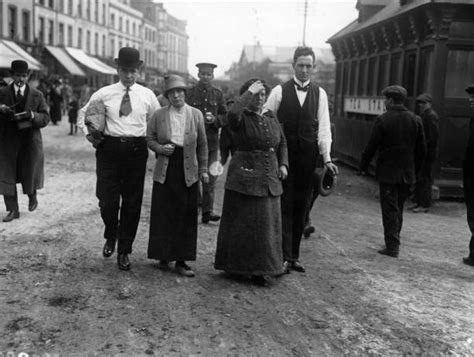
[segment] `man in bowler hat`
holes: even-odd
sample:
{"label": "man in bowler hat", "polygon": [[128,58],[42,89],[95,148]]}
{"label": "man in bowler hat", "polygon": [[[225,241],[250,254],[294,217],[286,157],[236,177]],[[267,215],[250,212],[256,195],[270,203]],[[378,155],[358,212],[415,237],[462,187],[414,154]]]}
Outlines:
{"label": "man in bowler hat", "polygon": [[407,95],[406,89],[398,85],[393,85],[385,88],[381,93],[386,97],[385,104],[387,111],[376,118],[368,144],[362,154],[360,165],[360,172],[366,175],[370,163],[376,152],[379,152],[376,164],[376,178],[379,182],[380,196],[385,243],[386,247],[377,252],[391,257],[397,258],[399,254],[400,234],[402,228],[404,203],[409,194],[410,185],[416,183],[416,176],[424,160],[426,149],[422,123],[420,118],[408,110],[404,105]]}
{"label": "man in bowler hat", "polygon": [[467,219],[469,228],[471,232],[471,237],[469,245],[469,255],[463,258],[463,262],[468,265],[474,266],[474,84],[471,84],[465,89],[469,96],[469,104],[471,111],[471,117],[470,121],[468,142],[465,154],[463,166],[463,183],[465,200],[467,211]]}
{"label": "man in bowler hat", "polygon": [[438,145],[439,133],[439,119],[438,114],[432,109],[432,96],[426,93],[423,93],[416,98],[417,109],[422,121],[424,131],[426,146],[426,156],[419,173],[415,189],[415,194],[414,198],[415,206],[411,208],[414,213],[427,213],[432,203],[432,186],[434,181],[433,176],[433,166],[436,158]]}
{"label": "man in bowler hat", "polygon": [[38,207],[37,190],[43,188],[44,178],[44,154],[40,129],[46,126],[50,119],[46,102],[41,92],[29,86],[27,82],[29,73],[28,63],[22,60],[13,60],[11,64],[10,72],[13,79],[12,83],[6,87],[0,89],[0,194],[3,194],[8,215],[3,218],[3,222],[9,222],[20,217],[16,184],[21,183],[24,194],[27,194],[29,199],[28,210],[33,211]]}
{"label": "man in bowler hat", "polygon": [[[210,63],[199,63],[195,65],[198,69],[198,75],[199,81],[197,85],[188,90],[186,101],[188,104],[200,110],[204,116],[206,133],[208,145],[208,166],[217,161],[219,144],[219,128],[223,126],[227,111],[224,98],[220,89],[210,84],[214,78],[214,69],[217,65]],[[218,178],[210,173],[209,183],[202,185],[202,222],[207,223],[211,221],[218,221],[221,217],[213,212],[215,183]]]}
{"label": "man in bowler hat", "polygon": [[102,252],[104,257],[110,257],[113,253],[118,240],[118,253],[117,258],[118,268],[122,270],[130,270],[129,255],[132,251],[132,245],[135,238],[140,217],[143,193],[144,182],[148,152],[146,138],[147,121],[160,106],[154,93],[149,89],[136,83],[139,77],[142,64],[138,50],[128,47],[122,47],[115,61],[119,78],[119,82],[102,88],[92,94],[88,106],[97,106],[105,109],[105,128],[102,133],[102,139],[94,142],[96,149],[96,169],[97,179],[96,194],[99,200],[101,216],[105,226],[104,234],[105,242]]}

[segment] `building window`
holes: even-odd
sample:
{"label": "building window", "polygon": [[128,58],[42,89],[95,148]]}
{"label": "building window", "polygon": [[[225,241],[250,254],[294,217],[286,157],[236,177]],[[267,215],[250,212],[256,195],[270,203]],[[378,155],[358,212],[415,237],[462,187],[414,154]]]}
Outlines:
{"label": "building window", "polygon": [[48,6],[51,8],[54,8],[54,0],[49,0],[48,2]]}
{"label": "building window", "polygon": [[86,36],[86,49],[87,53],[90,53],[91,49],[91,33],[88,29],[87,31]]}
{"label": "building window", "polygon": [[417,59],[416,52],[412,51],[413,52],[407,52],[405,56],[404,71],[404,77],[403,82],[407,91],[408,97],[411,97],[415,95],[414,90],[415,92],[415,79],[416,63]]}
{"label": "building window", "polygon": [[420,57],[418,85],[418,93],[428,92],[432,88],[433,68],[432,62],[433,54],[433,47],[423,48],[420,52]]}
{"label": "building window", "polygon": [[72,16],[73,14],[73,0],[68,0],[68,14]]}
{"label": "building window", "polygon": [[126,33],[129,34],[130,34],[129,27],[129,21],[127,18],[126,23]]}
{"label": "building window", "polygon": [[40,43],[42,43],[42,45],[45,41],[45,20],[43,17],[39,17],[39,33],[38,35]]}
{"label": "building window", "polygon": [[377,94],[373,92],[376,87],[376,80],[377,76],[376,69],[376,57],[371,57],[369,60],[368,70],[367,91],[367,95],[370,96],[376,95]]}
{"label": "building window", "polygon": [[119,18],[119,31],[122,31],[123,27],[122,29],[123,20],[121,16]]}
{"label": "building window", "polygon": [[97,0],[95,0],[95,4],[94,13],[95,22],[98,23],[99,21],[99,1]]}
{"label": "building window", "polygon": [[467,83],[474,83],[474,72],[465,69],[470,68],[474,62],[474,51],[466,50],[449,50],[447,64],[445,88],[445,97],[466,97],[465,88]]}
{"label": "building window", "polygon": [[362,96],[366,95],[366,85],[367,61],[368,60],[364,59],[359,62],[359,67],[358,78],[357,83],[358,81],[357,95]]}
{"label": "building window", "polygon": [[113,58],[115,54],[115,40],[113,37],[110,41],[110,57],[112,57]]}
{"label": "building window", "polygon": [[58,11],[60,12],[64,12],[64,0],[58,0]]}
{"label": "building window", "polygon": [[393,53],[391,58],[390,69],[390,76],[389,85],[402,85],[401,82],[401,70],[400,72],[401,64],[401,53]]}
{"label": "building window", "polygon": [[133,35],[136,36],[136,25],[134,21],[132,28],[133,28]]}
{"label": "building window", "polygon": [[39,0],[39,4],[44,6],[45,4],[45,0]]}
{"label": "building window", "polygon": [[86,15],[87,19],[90,20],[91,20],[91,1],[89,0],[87,0]]}
{"label": "building window", "polygon": [[94,40],[94,54],[97,55],[99,54],[99,37],[98,33],[95,33]]}
{"label": "building window", "polygon": [[64,29],[64,25],[63,23],[59,23],[59,43],[60,45],[64,45],[65,43]]}
{"label": "building window", "polygon": [[82,28],[79,27],[78,30],[78,39],[77,46],[78,48],[82,48],[83,43],[82,34],[83,36]]}
{"label": "building window", "polygon": [[102,24],[105,25],[106,25],[106,5],[104,4],[102,4]]}
{"label": "building window", "polygon": [[54,45],[54,21],[52,20],[48,20],[49,26],[48,42],[50,45]]}
{"label": "building window", "polygon": [[22,13],[22,21],[23,39],[24,41],[29,42],[30,40],[30,12],[25,10]]}
{"label": "building window", "polygon": [[389,82],[388,79],[388,55],[384,55],[379,58],[379,68],[378,75],[377,94],[378,96],[382,96],[382,90],[386,87],[387,87]]}
{"label": "building window", "polygon": [[17,15],[17,8],[13,6],[9,6],[8,9],[8,28],[9,36],[10,38],[14,38],[17,34],[17,20],[18,22]]}
{"label": "building window", "polygon": [[78,4],[77,11],[78,11],[77,15],[78,17],[82,17],[82,1],[79,1]]}
{"label": "building window", "polygon": [[105,57],[106,55],[106,35],[103,35],[102,38],[102,57]]}
{"label": "building window", "polygon": [[113,28],[114,30],[115,26],[115,14],[112,13],[111,16],[110,20],[110,24],[111,28]]}
{"label": "building window", "polygon": [[67,44],[70,48],[71,47],[73,46],[73,28],[70,24],[68,27],[68,30],[67,39],[68,37]]}

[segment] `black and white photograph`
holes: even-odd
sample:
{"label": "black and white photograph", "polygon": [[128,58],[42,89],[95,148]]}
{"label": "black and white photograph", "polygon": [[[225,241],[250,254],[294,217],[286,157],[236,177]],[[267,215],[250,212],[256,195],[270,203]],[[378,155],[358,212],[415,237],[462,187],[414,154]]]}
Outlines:
{"label": "black and white photograph", "polygon": [[474,0],[0,0],[0,196],[0,314],[0,357],[127,356],[474,356]]}

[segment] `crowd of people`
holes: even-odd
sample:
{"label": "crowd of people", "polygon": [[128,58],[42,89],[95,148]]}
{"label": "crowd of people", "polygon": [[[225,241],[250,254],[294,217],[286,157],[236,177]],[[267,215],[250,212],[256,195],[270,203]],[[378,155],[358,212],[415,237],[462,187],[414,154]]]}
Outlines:
{"label": "crowd of people", "polygon": [[[199,203],[202,223],[219,222],[214,268],[233,275],[250,277],[257,285],[268,285],[273,279],[292,271],[306,272],[300,257],[300,245],[314,200],[322,190],[323,177],[336,178],[339,169],[331,159],[332,136],[327,93],[310,79],[315,63],[315,54],[310,47],[297,47],[293,58],[294,78],[271,89],[260,78],[251,78],[242,85],[239,96],[226,101],[221,91],[212,84],[215,63],[197,63],[199,83],[190,88],[182,77],[173,74],[165,78],[165,89],[160,98],[148,88],[137,83],[143,63],[136,49],[125,47],[120,49],[116,63],[119,81],[78,99],[59,79],[43,94],[27,84],[28,67],[26,62],[18,60],[11,63],[12,84],[0,89],[0,194],[4,195],[8,215],[2,221],[9,222],[20,217],[16,186],[20,182],[29,199],[28,210],[33,211],[38,205],[36,191],[44,186],[44,158],[40,130],[50,122],[57,123],[66,102],[73,135],[80,127],[96,150],[96,194],[104,227],[103,257],[111,257],[117,248],[117,265],[122,271],[131,269],[130,257],[140,218],[147,161],[150,150],[156,158],[153,176],[148,248],[148,258],[158,260],[159,269],[174,270],[182,276],[191,277],[196,275],[189,263],[196,260]],[[438,117],[431,107],[432,97],[425,93],[417,97],[419,116],[404,107],[408,92],[397,84],[383,89],[387,111],[376,119],[371,137],[361,157],[360,174],[366,174],[373,157],[377,152],[376,177],[379,182],[385,245],[378,253],[398,258],[404,206],[411,185],[417,183],[414,212],[427,212],[431,203],[432,170],[438,139]],[[464,177],[469,226],[474,237],[474,169],[474,124],[472,124],[465,162]],[[218,166],[226,163],[230,156],[221,217],[214,211],[214,192]],[[470,254],[463,262],[474,267],[474,238],[470,242]],[[474,109],[474,84],[466,89]],[[317,169],[326,176],[315,175]]]}

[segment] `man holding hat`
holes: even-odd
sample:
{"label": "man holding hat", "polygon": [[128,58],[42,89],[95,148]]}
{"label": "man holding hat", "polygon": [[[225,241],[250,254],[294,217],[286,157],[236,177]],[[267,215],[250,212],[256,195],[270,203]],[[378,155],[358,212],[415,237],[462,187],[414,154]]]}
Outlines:
{"label": "man holding hat", "polygon": [[332,141],[328,100],[326,91],[311,81],[311,75],[315,67],[315,55],[312,48],[303,46],[296,49],[293,56],[294,78],[281,85],[276,86],[272,91],[265,104],[264,111],[270,111],[276,115],[283,127],[284,133],[287,140],[289,161],[289,170],[287,179],[283,183],[283,193],[281,201],[282,211],[282,240],[284,264],[283,269],[287,274],[290,268],[298,272],[305,272],[305,268],[299,260],[300,244],[304,229],[306,215],[310,202],[310,194],[313,187],[313,175],[319,157],[322,156],[323,162],[327,169],[334,175],[338,175],[338,167],[332,162],[330,149]]}
{"label": "man holding hat", "polygon": [[128,47],[122,47],[116,61],[119,82],[102,88],[92,94],[88,106],[96,105],[105,108],[105,128],[103,132],[103,138],[97,146],[96,155],[97,162],[96,167],[97,179],[96,194],[98,198],[102,218],[105,225],[104,237],[106,241],[103,250],[103,257],[110,257],[115,249],[116,241],[118,241],[118,254],[117,259],[119,270],[130,270],[130,264],[128,256],[132,251],[132,245],[135,238],[140,217],[143,193],[144,182],[148,152],[146,140],[147,121],[160,106],[156,97],[151,90],[136,83],[139,76],[142,63],[140,59],[138,50]]}
{"label": "man holding hat", "polygon": [[416,183],[416,175],[424,161],[426,149],[422,123],[420,118],[408,110],[404,105],[407,95],[406,89],[398,85],[394,85],[384,88],[382,94],[386,97],[385,104],[387,111],[376,118],[368,144],[362,154],[360,165],[360,172],[366,175],[370,162],[378,150],[378,156],[376,164],[376,178],[379,182],[380,198],[386,248],[377,252],[395,258],[399,256],[400,235],[403,219],[403,209],[404,203],[409,194],[410,185]]}
{"label": "man holding hat", "polygon": [[432,171],[437,152],[439,133],[439,118],[437,114],[432,108],[432,96],[426,93],[423,93],[416,98],[417,109],[422,121],[426,145],[426,156],[418,175],[415,191],[415,196],[414,198],[415,206],[411,208],[414,213],[427,213],[432,202],[432,186],[434,181]]}
{"label": "man holding hat", "polygon": [[465,89],[469,96],[469,104],[472,114],[470,123],[468,143],[465,154],[463,166],[463,181],[464,193],[467,211],[467,220],[471,233],[471,237],[469,247],[469,256],[464,258],[463,261],[466,265],[474,266],[474,84],[471,84]]}
{"label": "man holding hat", "polygon": [[[223,125],[227,111],[222,91],[210,83],[214,78],[214,69],[217,65],[210,63],[199,63],[195,65],[198,67],[198,76],[199,80],[198,84],[190,89],[187,94],[186,102],[190,105],[200,110],[204,116],[206,133],[208,146],[208,166],[217,161],[219,142],[219,128]],[[211,221],[219,221],[221,217],[213,212],[215,183],[218,177],[210,173],[209,184],[202,183],[202,222],[207,223]]]}
{"label": "man holding hat", "polygon": [[28,210],[33,211],[38,207],[37,190],[43,188],[44,178],[44,154],[40,129],[46,126],[50,119],[47,105],[42,93],[27,84],[28,74],[28,63],[22,60],[13,60],[10,71],[14,82],[0,90],[0,194],[4,194],[4,199],[8,213],[2,222],[9,222],[20,217],[16,183],[22,183],[23,193],[28,195],[29,199]]}

